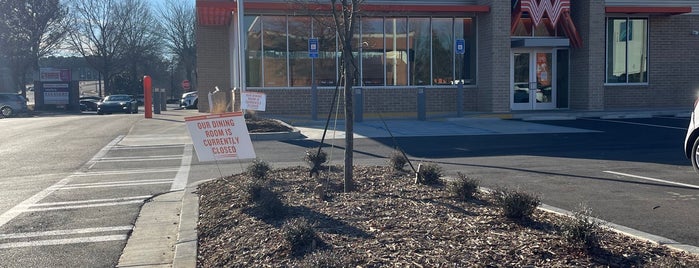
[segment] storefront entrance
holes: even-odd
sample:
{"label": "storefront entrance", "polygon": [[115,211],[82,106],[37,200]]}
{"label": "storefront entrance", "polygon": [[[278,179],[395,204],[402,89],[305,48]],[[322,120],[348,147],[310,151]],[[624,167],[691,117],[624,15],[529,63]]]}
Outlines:
{"label": "storefront entrance", "polygon": [[555,50],[551,49],[533,48],[525,49],[514,49],[511,55],[511,110],[538,110],[555,109],[557,97],[556,82],[556,55]]}

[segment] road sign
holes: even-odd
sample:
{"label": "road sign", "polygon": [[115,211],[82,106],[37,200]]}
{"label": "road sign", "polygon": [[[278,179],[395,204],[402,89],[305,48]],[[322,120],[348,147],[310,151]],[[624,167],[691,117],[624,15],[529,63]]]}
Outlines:
{"label": "road sign", "polygon": [[183,80],[181,86],[182,84],[182,88],[185,90],[189,90],[191,87],[189,80]]}
{"label": "road sign", "polygon": [[457,39],[456,41],[455,48],[456,54],[465,54],[465,40],[463,39]]}
{"label": "road sign", "polygon": [[231,113],[216,114],[188,117],[184,118],[188,129],[198,158],[200,162],[223,160],[254,159],[256,156],[242,112],[235,112]]}
{"label": "road sign", "polygon": [[312,58],[318,58],[318,39],[316,38],[312,38],[308,40],[309,57]]}

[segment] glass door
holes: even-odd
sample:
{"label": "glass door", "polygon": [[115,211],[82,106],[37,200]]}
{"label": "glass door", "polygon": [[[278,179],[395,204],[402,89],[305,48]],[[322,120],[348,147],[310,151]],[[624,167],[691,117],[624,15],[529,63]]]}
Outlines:
{"label": "glass door", "polygon": [[511,59],[511,110],[518,110],[555,109],[555,99],[556,95],[555,88],[555,84],[553,80],[555,68],[554,63],[554,54],[551,50],[537,49],[528,49],[524,50],[514,50]]}

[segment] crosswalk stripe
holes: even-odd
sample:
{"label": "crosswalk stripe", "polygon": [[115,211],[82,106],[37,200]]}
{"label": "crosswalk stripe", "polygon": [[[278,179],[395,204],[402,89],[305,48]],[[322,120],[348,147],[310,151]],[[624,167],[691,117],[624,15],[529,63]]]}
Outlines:
{"label": "crosswalk stripe", "polygon": [[133,225],[129,225],[125,226],[104,227],[88,228],[78,229],[58,230],[48,231],[34,232],[30,232],[7,234],[0,234],[0,239],[11,239],[26,238],[48,236],[72,235],[77,234],[97,233],[104,232],[125,231],[129,231],[133,229]]}
{"label": "crosswalk stripe", "polygon": [[113,206],[133,204],[143,203],[145,200],[131,200],[133,201],[111,202],[107,203],[89,204],[79,205],[65,206],[51,207],[31,208],[27,208],[23,211],[30,212],[46,211],[59,210],[75,209],[82,208],[102,207],[109,206]]}
{"label": "crosswalk stripe", "polygon": [[111,175],[118,175],[135,174],[154,173],[158,173],[175,172],[179,170],[178,168],[165,168],[161,169],[144,169],[122,170],[105,171],[91,172],[85,172],[77,173],[70,176],[74,177],[96,176]]}
{"label": "crosswalk stripe", "polygon": [[141,185],[166,184],[170,184],[172,181],[172,179],[167,179],[169,180],[164,180],[148,182],[141,182],[123,183],[95,184],[80,186],[66,185],[60,188],[62,190],[83,189],[94,188],[120,187],[134,186]]}
{"label": "crosswalk stripe", "polygon": [[144,200],[149,198],[153,195],[146,195],[142,196],[126,197],[118,198],[102,199],[82,200],[76,201],[56,202],[38,203],[31,206],[32,207],[58,206],[63,205],[75,205],[80,204],[99,203],[123,201],[132,200]]}
{"label": "crosswalk stripe", "polygon": [[54,245],[76,244],[83,243],[89,243],[100,242],[113,241],[126,240],[128,235],[108,235],[106,236],[99,236],[79,238],[58,239],[46,240],[33,241],[25,242],[14,242],[10,243],[0,244],[0,249],[12,248],[41,246]]}

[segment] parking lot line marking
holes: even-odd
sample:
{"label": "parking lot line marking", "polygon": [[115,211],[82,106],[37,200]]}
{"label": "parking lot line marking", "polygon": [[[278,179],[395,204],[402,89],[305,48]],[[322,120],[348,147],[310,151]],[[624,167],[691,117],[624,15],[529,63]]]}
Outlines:
{"label": "parking lot line marking", "polygon": [[98,161],[100,162],[134,162],[153,161],[174,160],[178,160],[182,157],[178,155],[177,157],[162,157],[158,156],[148,157],[129,157],[107,158],[103,158]]}
{"label": "parking lot line marking", "polygon": [[126,240],[128,235],[109,235],[107,236],[99,236],[79,238],[59,239],[45,240],[25,242],[16,242],[10,243],[0,244],[0,249],[12,248],[25,247],[46,246],[51,245],[61,245],[72,244],[89,243],[102,242],[113,241]]}
{"label": "parking lot line marking", "polygon": [[144,200],[153,196],[151,195],[146,195],[142,196],[126,197],[118,198],[102,199],[82,200],[76,201],[56,202],[38,203],[31,206],[31,207],[52,206],[66,205],[87,204],[91,203],[110,202],[120,201],[133,200]]}
{"label": "parking lot line marking", "polygon": [[697,189],[699,189],[699,186],[690,184],[681,183],[670,181],[659,179],[642,176],[611,171],[603,171],[603,172],[617,175],[630,177],[640,179],[669,184],[692,188]]}
{"label": "parking lot line marking", "polygon": [[181,190],[185,188],[188,181],[188,177],[190,170],[190,166],[192,158],[192,146],[185,146],[180,167],[173,181],[170,191]]}
{"label": "parking lot line marking", "polygon": [[153,173],[157,173],[174,172],[179,170],[176,168],[165,168],[163,169],[143,169],[121,170],[108,171],[90,172],[82,172],[71,175],[73,177],[93,176],[108,175],[121,175],[130,174]]}
{"label": "parking lot line marking", "polygon": [[[39,192],[33,196],[21,202],[1,215],[0,216],[0,227],[4,225],[19,215],[28,207],[39,202],[41,200],[67,184],[72,180],[72,174],[51,186]],[[96,163],[96,159],[103,157],[106,153],[122,139],[123,139],[124,135],[118,136],[104,147],[87,162],[83,165],[82,169],[89,169]]]}
{"label": "parking lot line marking", "polygon": [[687,129],[688,128],[676,127],[669,126],[650,124],[631,122],[622,121],[605,119],[583,118],[580,118],[583,120],[595,121],[610,122],[618,123],[635,125],[646,126],[662,128],[674,129],[686,131]]}
{"label": "parking lot line marking", "polygon": [[142,185],[164,184],[168,184],[172,182],[172,179],[163,179],[161,180],[154,180],[134,181],[114,182],[98,183],[84,184],[64,185],[60,190],[78,189],[97,188],[116,187],[120,187]]}
{"label": "parking lot line marking", "polygon": [[111,202],[107,203],[89,204],[80,205],[66,206],[49,207],[33,208],[27,208],[23,211],[30,212],[46,211],[59,210],[75,209],[84,208],[90,208],[97,207],[114,206],[125,205],[143,203],[145,200],[131,200],[133,201]]}
{"label": "parking lot line marking", "polygon": [[133,225],[128,225],[126,226],[103,227],[78,229],[60,230],[33,232],[18,233],[8,234],[0,234],[0,239],[9,239],[26,238],[48,236],[52,236],[71,235],[78,234],[97,233],[104,232],[125,231],[129,231],[133,229]]}

